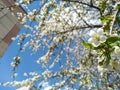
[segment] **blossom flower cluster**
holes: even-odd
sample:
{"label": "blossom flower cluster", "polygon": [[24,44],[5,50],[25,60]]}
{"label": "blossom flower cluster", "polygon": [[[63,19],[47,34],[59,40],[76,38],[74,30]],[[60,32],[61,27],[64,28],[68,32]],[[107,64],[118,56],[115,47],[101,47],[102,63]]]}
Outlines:
{"label": "blossom flower cluster", "polygon": [[[32,49],[33,53],[36,53],[39,49],[40,51],[39,59],[35,63],[40,67],[39,71],[27,73],[24,73],[25,78],[29,79],[24,80],[20,82],[16,81],[4,83],[1,85],[8,86],[17,86],[21,89],[25,89],[26,90],[35,85],[40,89],[44,86],[45,82],[49,82],[54,81],[52,85],[45,88],[50,89],[56,90],[60,88],[60,90],[64,89],[66,86],[70,88],[70,90],[76,90],[80,89],[85,90],[92,90],[94,89],[107,90],[106,87],[109,86],[117,86],[116,84],[118,79],[116,80],[109,79],[108,77],[112,77],[113,73],[117,78],[120,76],[117,76],[120,71],[120,48],[119,43],[117,44],[111,41],[108,42],[109,37],[112,37],[107,34],[108,27],[110,26],[113,16],[106,17],[109,12],[105,11],[111,11],[107,4],[111,4],[114,3],[110,0],[106,0],[106,5],[104,8],[103,0],[91,0],[91,2],[88,0],[79,0],[78,2],[73,0],[70,2],[72,0],[19,0],[19,4],[24,5],[28,13],[24,14],[20,13],[17,13],[18,19],[22,19],[21,23],[26,25],[23,26],[27,29],[27,34],[24,33],[18,36],[19,39],[17,44],[23,48],[28,48]],[[12,67],[14,68],[20,64],[21,60],[20,56],[16,56],[11,64]],[[31,11],[27,6],[32,5],[32,1],[39,2],[39,8],[35,8],[33,7]],[[85,42],[86,47],[83,47],[82,40],[88,40],[88,42]],[[17,73],[14,73],[13,77],[17,77]],[[103,72],[103,75],[99,74]],[[100,10],[105,8],[105,10]],[[34,78],[29,78],[29,76]],[[89,36],[86,34],[89,33]],[[114,12],[111,13],[114,14]]]}
{"label": "blossom flower cluster", "polygon": [[119,73],[120,71],[120,65],[119,61],[115,60],[110,60],[109,64],[107,65],[108,64],[98,65],[98,69],[101,73],[106,72],[113,71],[117,73]]}
{"label": "blossom flower cluster", "polygon": [[22,4],[26,4],[26,5],[30,4],[33,0],[20,0],[19,3]]}
{"label": "blossom flower cluster", "polygon": [[13,67],[17,67],[18,65],[21,61],[21,57],[19,56],[17,56],[13,58],[14,62],[11,62],[11,66]]}
{"label": "blossom flower cluster", "polygon": [[8,82],[4,83],[3,86],[12,86],[23,87],[23,86],[27,88],[28,87],[32,87],[36,81],[38,81],[40,77],[40,75],[36,75],[34,76],[32,77],[34,78],[30,78],[22,81],[18,81]]}
{"label": "blossom flower cluster", "polygon": [[[98,65],[98,69],[100,72],[111,71],[120,72],[120,47],[118,46],[114,46],[114,50],[111,55],[111,58],[108,63],[106,63],[104,62],[105,58],[103,57],[98,59],[98,63],[102,63],[102,65]],[[107,36],[106,37],[105,33],[102,28],[100,28],[96,31],[92,31],[92,29],[89,34],[90,35],[90,39],[89,37],[88,42],[94,46],[95,47],[97,47],[101,44],[106,42]]]}
{"label": "blossom flower cluster", "polygon": [[100,28],[96,31],[92,31],[92,29],[89,34],[90,35],[90,39],[87,41],[90,43],[95,47],[98,47],[100,44],[105,42],[107,38],[104,34],[104,32],[102,28]]}
{"label": "blossom flower cluster", "polygon": [[119,46],[115,46],[114,53],[114,57],[115,55],[116,59],[120,60],[120,47]]}

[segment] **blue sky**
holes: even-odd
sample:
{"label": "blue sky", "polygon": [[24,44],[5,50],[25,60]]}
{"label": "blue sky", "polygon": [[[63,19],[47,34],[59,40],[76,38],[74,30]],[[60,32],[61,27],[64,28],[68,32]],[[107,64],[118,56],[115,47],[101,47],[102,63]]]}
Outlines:
{"label": "blue sky", "polygon": [[[34,71],[39,71],[44,70],[40,67],[41,66],[36,64],[36,60],[41,56],[43,55],[43,51],[41,50],[40,50],[33,55],[31,57],[30,53],[31,55],[31,50],[29,50],[28,48],[24,51],[26,52],[20,53],[19,54],[22,58],[22,61],[21,62],[16,70],[17,74],[18,72],[18,76],[15,80],[21,81],[22,80],[26,78],[23,75],[24,72],[30,72],[36,70]],[[18,54],[19,47],[17,44],[17,40],[13,41],[7,50],[2,58],[1,57],[0,64],[0,82],[4,82],[13,81],[14,79],[10,77],[14,74],[13,73],[11,70],[12,69],[10,65],[10,64],[13,60],[12,58]],[[39,6],[38,2],[34,2],[29,8],[31,10],[33,10],[35,8],[37,9]],[[0,86],[0,90],[16,90],[16,88],[14,87],[6,87]],[[26,32],[26,29],[23,27],[19,33],[20,34]],[[55,68],[52,70],[56,71],[59,69]],[[64,64],[64,60],[62,60],[62,65]],[[58,67],[60,65],[58,64],[54,67]],[[56,80],[51,80],[52,82],[50,83],[52,83]],[[64,58],[65,54],[64,55],[62,58]],[[56,50],[55,52],[57,52]]]}
{"label": "blue sky", "polygon": [[[14,79],[10,77],[14,74],[13,73],[11,70],[12,68],[10,65],[10,64],[13,60],[13,58],[17,53],[18,55],[19,47],[17,44],[17,40],[16,40],[12,42],[5,53],[4,52],[4,56],[1,58],[0,59],[0,82],[4,82],[13,81]],[[36,70],[40,71],[38,70],[40,70],[40,66],[38,65],[36,65],[36,61],[41,53],[41,51],[39,51],[35,54],[31,56],[30,53],[31,55],[31,50],[27,49],[26,50],[26,51],[22,53],[19,53],[22,58],[22,60],[19,66],[16,70],[16,72],[18,72],[19,73],[17,78],[16,79],[16,80],[20,80],[20,81],[26,78],[23,76],[24,71],[25,72],[28,72]],[[0,90],[16,90],[16,88],[14,87],[6,87],[0,86]],[[30,10],[34,10],[33,9],[38,7],[39,5],[37,1],[33,3],[29,8]],[[20,35],[20,33],[24,33],[26,31],[24,27],[23,27],[19,33]]]}
{"label": "blue sky", "polygon": [[[13,57],[17,54],[19,50],[19,46],[17,44],[17,40],[16,40],[12,42],[5,53],[4,52],[4,56],[0,59],[0,82],[2,82],[13,81],[14,79],[10,77],[14,74],[13,73],[11,70],[12,68],[10,65],[10,64],[13,60]],[[41,53],[39,50],[36,54],[35,54],[31,56],[30,53],[31,55],[31,50],[27,49],[26,50],[26,51],[22,53],[19,53],[19,54],[22,58],[22,60],[19,66],[16,70],[16,72],[17,72],[19,73],[17,78],[15,79],[18,80],[22,80],[24,79],[23,74],[24,72],[28,72],[36,70],[39,70],[40,69],[39,64],[37,67],[36,62],[37,59]],[[5,87],[0,86],[0,90],[15,90],[15,88]],[[26,28],[21,28],[23,29],[19,32],[22,33],[25,29]]]}
{"label": "blue sky", "polygon": [[[12,68],[10,64],[13,60],[13,57],[17,55],[19,50],[19,46],[17,44],[18,40],[16,40],[12,42],[5,53],[4,54],[2,58],[0,60],[0,82],[6,82],[10,81],[9,82],[14,80],[21,81],[24,79],[27,79],[23,76],[24,72],[29,72],[36,71],[38,72],[43,71],[43,70],[40,65],[37,65],[36,62],[37,59],[44,54],[43,50],[41,50],[41,49],[34,54],[32,56],[31,53],[32,53],[30,49],[27,48],[25,51],[26,52],[20,52],[19,55],[21,56],[22,60],[18,67],[17,69],[16,67],[16,71],[18,74],[17,78],[13,79],[11,76],[13,75],[12,69],[11,71]],[[31,10],[36,9],[40,6],[40,3],[39,5],[37,1],[33,3],[29,6],[30,11]],[[0,90],[16,90],[16,87],[6,87],[0,86]],[[26,32],[26,28],[23,27],[20,31],[19,34],[24,33]],[[60,69],[55,68],[52,70],[57,71]],[[60,66],[59,65],[59,63],[54,66],[56,67]],[[51,83],[54,82],[53,79]],[[61,62],[63,64],[64,62],[65,61]],[[27,23],[29,23],[28,21]],[[57,51],[56,52],[57,54]]]}
{"label": "blue sky", "polygon": [[[26,52],[20,53],[19,54],[22,58],[22,60],[17,69],[16,70],[17,74],[18,72],[18,76],[15,80],[21,81],[22,80],[26,78],[23,75],[24,72],[30,72],[35,70],[36,71],[41,71],[42,69],[42,71],[44,70],[40,67],[41,66],[36,64],[36,60],[41,56],[43,55],[43,51],[41,49],[33,55],[31,57],[30,53],[31,55],[31,50],[29,50],[28,48],[24,51]],[[17,40],[16,40],[14,41],[13,41],[7,50],[2,58],[1,57],[0,64],[0,82],[4,82],[13,81],[14,79],[10,77],[13,75],[13,72],[10,70],[12,69],[10,65],[10,64],[13,60],[13,57],[17,55],[19,50],[19,46],[17,44]],[[31,10],[33,10],[35,8],[37,9],[38,8],[40,4],[37,3],[39,2],[35,2],[28,8]],[[12,87],[6,87],[0,86],[0,90],[16,90],[16,88]],[[23,27],[19,33],[20,34],[26,32],[26,29]],[[65,64],[64,59],[61,61],[62,66],[63,65]],[[50,83],[50,84],[55,82],[55,81],[53,78]],[[59,63],[58,62],[55,66],[55,67],[59,67]],[[57,68],[52,69],[55,71],[56,71],[60,70]],[[58,53],[59,50],[58,50],[53,53]],[[62,57],[63,58],[65,57],[65,53]],[[52,61],[51,59],[51,61],[50,64]]]}
{"label": "blue sky", "polygon": [[[42,70],[42,71],[44,70],[40,67],[41,66],[36,64],[36,60],[41,56],[43,55],[43,51],[41,49],[33,55],[31,57],[30,53],[31,55],[31,50],[27,48],[28,49],[24,50],[26,51],[18,54],[22,57],[22,60],[17,69],[16,70],[17,74],[18,72],[18,76],[15,80],[21,81],[22,80],[26,78],[23,75],[24,72],[30,72],[34,71],[34,70],[38,72]],[[0,82],[4,82],[13,81],[14,79],[10,77],[14,74],[13,73],[11,70],[12,68],[10,65],[10,64],[13,60],[12,58],[17,55],[19,50],[19,46],[17,44],[17,40],[13,41],[7,50],[4,55],[0,60]],[[16,90],[16,87],[6,87],[0,86],[0,90]],[[29,8],[30,10],[34,10],[33,9],[38,7],[39,6],[38,2],[36,2],[32,4]],[[19,33],[20,34],[26,32],[26,29],[23,27]],[[56,71],[58,69],[56,68],[52,70]],[[64,62],[65,61],[62,61],[62,65]],[[56,67],[59,66],[57,63]],[[55,81],[50,80],[53,82]],[[62,59],[64,57],[63,55]],[[55,52],[57,52],[56,50]]]}
{"label": "blue sky", "polygon": [[[23,80],[24,79],[26,78],[23,76],[24,72],[30,72],[34,71],[34,70],[38,72],[43,71],[43,70],[40,65],[38,65],[36,64],[36,60],[41,56],[42,56],[44,52],[41,49],[31,56],[30,53],[31,55],[31,50],[27,48],[25,51],[26,52],[22,52],[18,54],[21,56],[22,60],[18,67],[17,69],[16,67],[16,72],[18,73],[18,77],[15,80],[19,81]],[[13,60],[13,57],[17,55],[19,50],[19,46],[17,44],[18,41],[16,40],[12,42],[8,48],[4,55],[0,60],[0,82],[4,82],[13,81],[14,79],[11,77],[13,74],[12,70],[11,72],[12,66],[11,68],[10,64]],[[35,2],[30,6],[29,7],[30,10],[32,10],[36,8],[36,9],[38,8],[40,4],[39,5],[37,1]],[[6,87],[0,86],[0,90],[16,90],[16,87]],[[19,33],[20,34],[26,32],[26,28],[23,27]],[[55,68],[52,70],[57,71],[60,69]],[[59,65],[59,63],[54,66],[56,67],[60,66]],[[61,64],[64,64],[64,61],[62,61]],[[51,83],[55,82],[53,81],[53,79]],[[54,52],[57,53],[57,51]],[[64,57],[63,55],[62,59]]]}

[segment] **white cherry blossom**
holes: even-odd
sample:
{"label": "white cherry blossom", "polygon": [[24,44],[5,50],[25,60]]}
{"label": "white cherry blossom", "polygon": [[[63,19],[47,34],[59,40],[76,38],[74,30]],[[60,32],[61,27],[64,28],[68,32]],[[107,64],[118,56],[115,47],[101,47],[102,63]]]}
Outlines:
{"label": "white cherry blossom", "polygon": [[115,47],[115,51],[114,49],[115,54],[120,55],[120,47],[116,46]]}
{"label": "white cherry blossom", "polygon": [[100,28],[96,31],[90,31],[90,35],[89,33],[90,37],[88,40],[88,42],[92,44],[94,47],[97,47],[101,44],[99,43],[104,43],[105,42],[107,37],[104,35],[104,32],[102,28]]}
{"label": "white cherry blossom", "polygon": [[120,65],[119,61],[111,61],[111,65],[114,71],[119,72],[120,72]]}
{"label": "white cherry blossom", "polygon": [[120,47],[118,46],[114,46],[114,50],[112,54],[111,55],[112,59],[116,59],[120,60]]}

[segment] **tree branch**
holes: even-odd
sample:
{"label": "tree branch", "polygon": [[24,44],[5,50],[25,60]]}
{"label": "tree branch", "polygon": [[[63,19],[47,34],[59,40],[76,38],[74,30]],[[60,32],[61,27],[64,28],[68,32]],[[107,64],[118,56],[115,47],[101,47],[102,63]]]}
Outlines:
{"label": "tree branch", "polygon": [[63,34],[74,31],[75,30],[85,29],[90,28],[99,28],[103,26],[101,25],[94,25],[90,26],[83,26],[71,27],[67,28],[71,30],[67,30],[62,32],[54,32],[58,34]]}
{"label": "tree branch", "polygon": [[102,15],[101,9],[98,7],[94,5],[93,4],[92,0],[90,0],[90,4],[85,3],[80,1],[72,0],[62,0],[65,1],[72,2],[82,4],[90,7],[96,9],[100,12],[100,15]]}
{"label": "tree branch", "polygon": [[110,36],[112,33],[113,29],[116,19],[117,16],[120,10],[119,9],[115,12],[114,16],[110,29]]}

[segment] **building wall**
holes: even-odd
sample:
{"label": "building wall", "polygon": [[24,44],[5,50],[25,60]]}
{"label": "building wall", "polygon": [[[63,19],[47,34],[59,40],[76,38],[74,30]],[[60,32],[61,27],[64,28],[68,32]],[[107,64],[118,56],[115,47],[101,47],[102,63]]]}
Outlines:
{"label": "building wall", "polygon": [[[4,53],[12,41],[11,38],[16,36],[22,26],[17,19],[17,17],[13,16],[10,11],[6,8],[4,8],[4,9],[0,11],[0,57],[2,57]],[[14,0],[0,0],[0,7],[8,7],[14,4]],[[23,9],[20,7],[16,7],[13,11],[14,15],[15,14],[18,12],[20,12],[25,13]]]}

